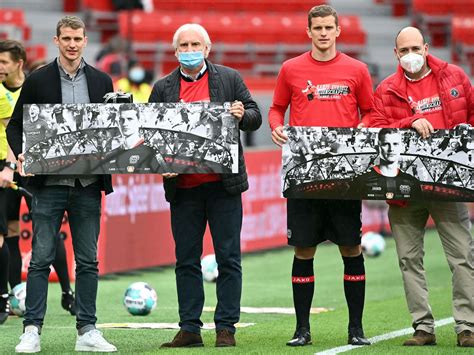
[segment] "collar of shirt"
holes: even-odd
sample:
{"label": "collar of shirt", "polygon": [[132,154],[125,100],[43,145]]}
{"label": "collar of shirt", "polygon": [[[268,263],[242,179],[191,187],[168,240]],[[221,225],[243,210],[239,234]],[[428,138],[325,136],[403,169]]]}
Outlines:
{"label": "collar of shirt", "polygon": [[181,76],[185,81],[192,82],[199,80],[205,73],[207,70],[207,65],[205,61],[204,60],[204,64],[202,68],[197,75],[195,79],[191,76],[183,72],[182,68],[180,66],[180,72]]}
{"label": "collar of shirt", "polygon": [[69,79],[70,80],[74,80],[78,73],[84,68],[85,64],[84,60],[82,57],[79,66],[76,71],[75,73],[71,74],[68,73],[63,67],[60,62],[59,57],[57,57],[57,62],[58,66],[60,69],[60,75]]}
{"label": "collar of shirt", "polygon": [[417,79],[412,79],[407,76],[405,72],[404,74],[406,79],[411,82],[415,82],[420,81],[426,77],[430,74],[431,74],[432,70],[430,68],[427,73],[426,73],[421,77]]}

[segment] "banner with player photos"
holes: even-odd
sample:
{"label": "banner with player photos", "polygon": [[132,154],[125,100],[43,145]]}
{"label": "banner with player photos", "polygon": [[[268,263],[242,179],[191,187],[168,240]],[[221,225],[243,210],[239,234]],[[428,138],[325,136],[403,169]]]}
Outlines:
{"label": "banner with player photos", "polygon": [[24,105],[23,130],[23,149],[25,157],[25,172],[35,174],[113,174],[136,173],[238,173],[239,123],[230,112],[230,103],[218,103],[200,102],[198,103],[159,103],[137,104],[128,103],[110,104],[37,104]]}
{"label": "banner with player photos", "polygon": [[467,124],[462,124],[451,130],[437,130],[427,139],[422,139],[414,130],[387,128],[362,128],[296,127],[286,126],[284,130],[289,140],[283,145],[282,156],[282,186],[283,196],[287,198],[354,199],[381,200],[415,200],[474,201],[474,164],[473,160],[474,148],[474,128]]}

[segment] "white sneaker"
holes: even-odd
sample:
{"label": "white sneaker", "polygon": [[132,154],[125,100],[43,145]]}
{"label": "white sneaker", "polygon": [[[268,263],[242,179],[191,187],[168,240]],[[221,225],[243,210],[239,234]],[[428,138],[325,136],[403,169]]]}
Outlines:
{"label": "white sneaker", "polygon": [[15,348],[15,353],[36,353],[41,351],[40,342],[40,337],[38,329],[36,326],[26,326],[25,331],[20,337],[20,342]]}
{"label": "white sneaker", "polygon": [[117,348],[105,340],[101,332],[97,328],[89,331],[82,335],[78,335],[75,348],[75,351],[102,352],[116,352]]}

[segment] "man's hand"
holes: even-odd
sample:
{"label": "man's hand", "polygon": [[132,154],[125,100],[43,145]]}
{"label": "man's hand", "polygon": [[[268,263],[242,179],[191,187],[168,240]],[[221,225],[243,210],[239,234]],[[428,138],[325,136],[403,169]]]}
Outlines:
{"label": "man's hand", "polygon": [[34,176],[34,174],[25,174],[23,164],[25,160],[24,155],[19,153],[17,162],[18,166],[18,174],[19,172],[20,176],[26,177],[24,176]]}
{"label": "man's hand", "polygon": [[162,174],[161,174],[163,178],[168,179],[168,178],[172,178],[178,176],[178,174],[176,173],[164,173]]}
{"label": "man's hand", "polygon": [[283,126],[277,126],[272,132],[272,137],[271,137],[273,142],[280,147],[288,140],[288,137],[284,134],[283,130]]}
{"label": "man's hand", "polygon": [[8,188],[13,181],[13,177],[14,171],[8,167],[5,166],[1,172],[0,173],[0,187],[4,188]]}
{"label": "man's hand", "polygon": [[424,118],[422,118],[415,120],[412,124],[412,128],[414,128],[422,138],[426,139],[427,138],[434,132],[434,129],[432,125],[429,121]]}
{"label": "man's hand", "polygon": [[243,116],[244,116],[245,110],[243,103],[240,101],[234,101],[231,106],[230,111],[230,113],[234,115],[238,120],[239,121],[241,121]]}

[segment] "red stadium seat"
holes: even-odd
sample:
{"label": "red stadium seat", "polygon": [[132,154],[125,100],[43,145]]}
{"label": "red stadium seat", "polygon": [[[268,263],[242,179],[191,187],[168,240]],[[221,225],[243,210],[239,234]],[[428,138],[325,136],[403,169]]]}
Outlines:
{"label": "red stadium seat", "polygon": [[452,55],[454,60],[471,66],[471,71],[474,75],[474,15],[469,16],[456,16],[452,18],[452,33],[451,37],[452,41]]}
{"label": "red stadium seat", "polygon": [[31,28],[26,24],[23,9],[9,8],[0,8],[0,37],[5,39],[7,38],[16,39],[22,41],[28,41],[31,37]]}
{"label": "red stadium seat", "polygon": [[405,16],[406,16],[409,11],[411,0],[372,0],[377,4],[386,4],[391,6],[392,11],[392,15],[396,17]]}
{"label": "red stadium seat", "polygon": [[115,9],[113,5],[112,0],[82,0],[82,8],[84,9],[96,11],[111,12],[115,11]]}
{"label": "red stadium seat", "polygon": [[474,14],[474,1],[470,0],[413,0],[412,4],[413,8],[414,19],[413,23],[429,34],[431,38],[431,44],[434,46],[445,46],[447,42],[450,31],[451,19],[453,15],[461,15]]}
{"label": "red stadium seat", "polygon": [[[257,11],[238,12],[226,11],[216,12],[192,11],[166,11],[162,10],[149,13],[142,11],[135,10],[119,13],[118,18],[120,35],[132,42],[140,61],[145,63],[148,67],[153,66],[154,61],[162,63],[162,69],[171,67],[167,63],[175,63],[174,52],[171,46],[172,37],[177,28],[184,23],[198,23],[203,25],[208,31],[214,46],[212,53],[217,63],[223,63],[242,70],[252,71],[258,64],[264,64],[264,71],[276,64],[280,65],[287,58],[310,48],[309,41],[306,31],[307,23],[307,18],[300,13],[268,13]],[[341,35],[338,40],[338,45],[340,49],[356,57],[364,51],[366,43],[366,34],[357,15],[340,16]]]}
{"label": "red stadium seat", "polygon": [[[171,42],[171,38],[175,30],[183,23],[200,23],[207,29],[213,42],[238,43],[308,43],[308,38],[306,33],[307,21],[306,17],[293,13],[282,15],[253,12],[240,13],[226,12],[217,13],[157,11],[150,13],[139,11],[124,12],[119,13],[119,30],[121,35],[136,42],[146,42],[150,43],[158,41]],[[366,34],[363,30],[358,16],[350,15],[348,16],[340,16],[340,23],[342,30],[339,41],[350,44],[365,45],[366,41]]]}
{"label": "red stadium seat", "polygon": [[454,0],[447,1],[445,0],[413,0],[412,4],[414,17],[413,23],[421,28],[420,29],[430,37],[430,45],[437,47],[441,47],[446,45],[448,38],[450,19],[452,13]]}
{"label": "red stadium seat", "polygon": [[36,61],[36,60],[45,59],[47,58],[47,49],[46,45],[33,45],[31,46],[27,46],[26,49],[27,57],[27,61],[30,63]]}
{"label": "red stadium seat", "polygon": [[327,3],[327,0],[295,0],[291,1],[285,0],[261,0],[257,1],[253,0],[196,0],[192,1],[186,0],[153,0],[155,11],[215,11],[219,12],[221,11],[240,12],[255,11],[268,13],[269,12],[277,12],[281,13],[296,12],[306,12],[313,6]]}
{"label": "red stadium seat", "polygon": [[82,0],[82,9],[84,10],[87,27],[91,29],[100,31],[101,35],[101,42],[105,42],[118,31],[117,17],[117,13],[111,0]]}

